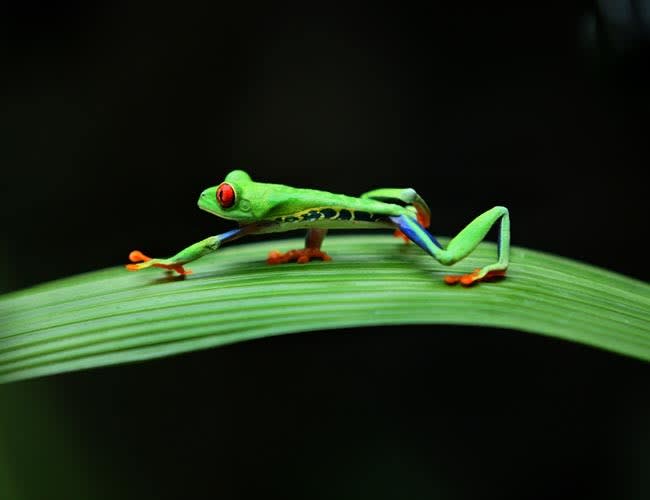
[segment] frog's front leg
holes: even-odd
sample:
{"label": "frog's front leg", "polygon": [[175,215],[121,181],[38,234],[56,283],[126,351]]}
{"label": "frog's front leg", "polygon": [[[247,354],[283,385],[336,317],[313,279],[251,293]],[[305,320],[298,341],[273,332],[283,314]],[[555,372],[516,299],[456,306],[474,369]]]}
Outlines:
{"label": "frog's front leg", "polygon": [[165,259],[150,258],[137,250],[132,251],[129,255],[129,259],[132,263],[126,265],[127,270],[136,271],[151,267],[156,267],[174,271],[181,275],[191,274],[191,270],[184,268],[184,265],[201,257],[217,250],[224,243],[241,237],[256,231],[258,228],[253,225],[249,225],[214,236],[209,237],[182,250],[172,257]]}
{"label": "frog's front leg", "polygon": [[317,228],[312,228],[308,230],[305,240],[305,248],[293,250],[283,253],[276,250],[270,252],[267,259],[268,264],[277,264],[295,261],[299,263],[307,263],[313,259],[318,259],[326,261],[331,260],[331,256],[320,250],[322,243],[327,233],[327,229]]}
{"label": "frog's front leg", "polygon": [[452,285],[458,283],[467,286],[475,283],[505,276],[509,261],[510,237],[510,222],[508,210],[504,207],[497,206],[480,215],[466,226],[458,235],[451,240],[445,248],[413,218],[404,215],[390,218],[404,234],[444,265],[451,265],[467,257],[485,237],[492,226],[500,221],[497,262],[476,270],[469,274],[445,277],[445,283]]}

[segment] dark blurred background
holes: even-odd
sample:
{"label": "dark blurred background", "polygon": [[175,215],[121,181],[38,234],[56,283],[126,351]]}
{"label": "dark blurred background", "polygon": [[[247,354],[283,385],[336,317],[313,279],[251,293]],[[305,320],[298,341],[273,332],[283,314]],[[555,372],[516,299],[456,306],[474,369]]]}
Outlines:
{"label": "dark blurred background", "polygon": [[[578,259],[648,281],[646,177],[650,115],[650,3],[646,0],[544,2],[539,8],[392,4],[381,7],[235,4],[171,5],[22,2],[2,5],[0,19],[2,69],[0,115],[1,210],[0,291],[10,291],[60,277],[124,263],[131,248],[162,256],[232,226],[196,208],[197,194],[235,168],[247,169],[256,179],[355,194],[377,187],[414,186],[433,208],[433,233],[451,236],[479,212],[499,203],[511,209],[514,243]],[[108,368],[0,386],[0,498],[536,498],[650,498],[650,372],[644,363],[561,341],[494,329],[425,326],[346,330],[287,336],[123,367]]]}

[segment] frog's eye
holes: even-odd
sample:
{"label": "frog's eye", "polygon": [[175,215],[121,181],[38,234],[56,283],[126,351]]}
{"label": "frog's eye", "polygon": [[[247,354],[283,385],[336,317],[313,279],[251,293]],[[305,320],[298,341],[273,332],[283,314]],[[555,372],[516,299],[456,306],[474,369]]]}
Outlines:
{"label": "frog's eye", "polygon": [[221,207],[226,209],[232,207],[235,202],[235,193],[234,189],[230,184],[226,183],[221,183],[218,187],[216,191],[216,197],[218,202]]}

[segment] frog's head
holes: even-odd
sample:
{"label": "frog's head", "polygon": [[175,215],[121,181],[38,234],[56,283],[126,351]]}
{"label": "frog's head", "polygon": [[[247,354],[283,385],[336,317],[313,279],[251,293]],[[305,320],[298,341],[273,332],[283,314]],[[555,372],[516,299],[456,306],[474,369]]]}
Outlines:
{"label": "frog's head", "polygon": [[201,193],[198,201],[198,205],[201,209],[223,218],[243,222],[250,222],[256,220],[257,216],[254,212],[250,197],[254,189],[253,182],[248,174],[241,170],[234,170],[228,174],[223,182],[216,186],[209,187]]}

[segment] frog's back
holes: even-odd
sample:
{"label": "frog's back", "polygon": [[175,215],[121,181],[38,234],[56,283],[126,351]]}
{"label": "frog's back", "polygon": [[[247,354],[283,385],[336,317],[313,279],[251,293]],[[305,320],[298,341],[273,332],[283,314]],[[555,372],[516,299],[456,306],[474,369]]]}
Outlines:
{"label": "frog's back", "polygon": [[362,198],[312,189],[302,189],[283,186],[281,198],[274,199],[277,189],[269,189],[269,203],[270,209],[265,218],[276,220],[280,218],[284,221],[290,221],[297,217],[304,217],[307,213],[311,219],[347,221],[370,222],[382,220],[389,216],[397,216],[410,212],[401,206],[376,200]]}

